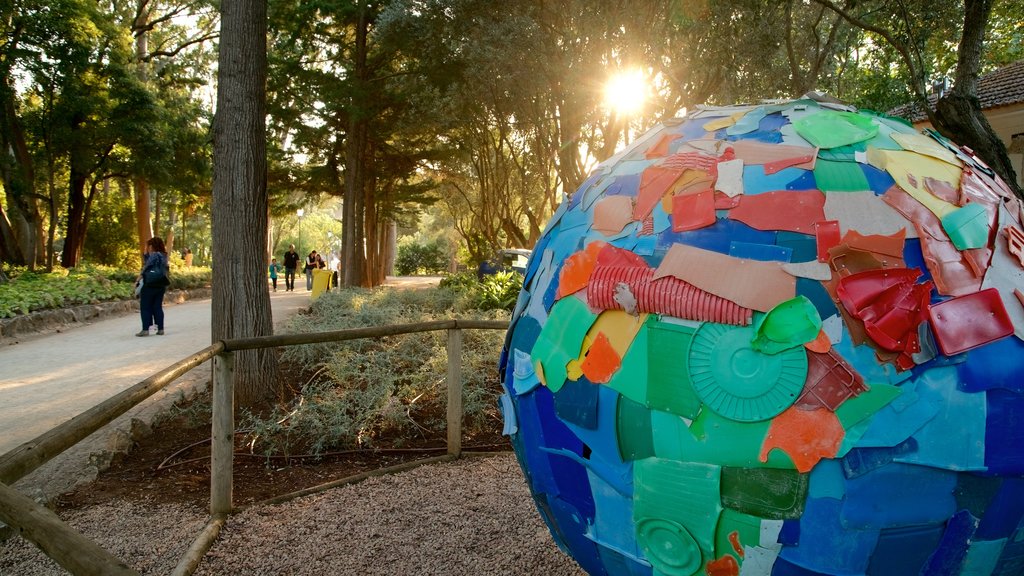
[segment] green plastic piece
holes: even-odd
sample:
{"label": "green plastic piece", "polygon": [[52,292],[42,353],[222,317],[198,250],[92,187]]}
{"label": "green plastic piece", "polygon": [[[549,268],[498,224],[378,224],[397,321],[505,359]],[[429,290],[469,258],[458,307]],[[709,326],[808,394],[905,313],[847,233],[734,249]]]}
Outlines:
{"label": "green plastic piece", "polygon": [[834,458],[839,459],[845,457],[852,449],[856,447],[859,442],[871,425],[871,420],[866,419],[845,430],[845,433],[841,444]]}
{"label": "green plastic piece", "polygon": [[659,321],[651,314],[644,327],[648,335],[648,376],[647,405],[652,409],[665,411],[692,419],[698,414],[701,403],[691,384],[687,360],[687,353],[693,336],[696,331],[695,327]]}
{"label": "green plastic piece", "polygon": [[767,467],[772,468],[795,469],[793,461],[781,450],[770,450],[766,463],[759,460],[760,449],[767,435],[770,421],[747,423],[739,422],[722,417],[709,410],[702,410],[701,414],[688,425],[680,416],[656,411],[651,413],[651,422],[654,439],[654,452],[660,458],[671,458],[727,466],[755,468]]}
{"label": "green plastic piece", "polygon": [[825,149],[834,148],[868,140],[874,137],[878,132],[878,126],[869,118],[854,113],[826,110],[822,110],[816,114],[804,116],[793,123],[797,133],[813,145]]}
{"label": "green plastic piece", "polygon": [[808,491],[809,475],[786,469],[723,467],[721,478],[721,501],[725,508],[767,519],[781,520],[799,518],[803,512],[804,506]]}
{"label": "green plastic piece", "polygon": [[866,419],[891,402],[902,393],[900,387],[884,384],[871,384],[867,391],[846,400],[836,409],[835,413],[844,429],[848,431],[856,425]]}
{"label": "green plastic piece", "polygon": [[818,189],[827,192],[846,192],[867,191],[871,190],[870,185],[859,163],[852,161],[840,161],[826,160],[819,157],[815,164],[814,175]]}
{"label": "green plastic piece", "polygon": [[[866,152],[867,146],[866,142],[858,142],[858,143],[827,149],[821,149],[818,153],[818,161],[825,160],[834,161],[855,162],[856,158],[855,154],[858,152]],[[814,166],[817,167],[817,161]],[[822,189],[819,184],[819,189]]]}
{"label": "green plastic piece", "polygon": [[[723,509],[716,532],[715,543],[715,558],[720,558],[726,554],[731,554],[741,565],[744,558],[736,549],[734,542],[739,545],[741,550],[743,546],[758,547],[760,542],[760,529],[761,519],[747,514],[728,509]],[[730,537],[734,532],[735,536]]]}
{"label": "green plastic piece", "polygon": [[948,236],[958,250],[981,248],[987,245],[989,234],[988,216],[986,210],[982,205],[975,203],[969,203],[947,214],[941,218],[941,223]]}
{"label": "green plastic piece", "polygon": [[643,405],[620,395],[616,410],[616,428],[618,444],[621,458],[626,461],[644,459],[655,455],[654,441],[652,435],[651,411]]}
{"label": "green plastic piece", "polygon": [[642,404],[647,404],[648,348],[649,344],[648,331],[642,327],[637,333],[623,357],[621,366],[612,376],[610,380],[606,385],[632,401]]}
{"label": "green plastic piece", "polygon": [[755,337],[751,344],[754,350],[767,354],[775,354],[813,341],[818,335],[822,326],[821,318],[814,304],[806,296],[801,295],[778,304],[765,315],[755,315],[754,324]]}
{"label": "green plastic piece", "polygon": [[531,355],[532,359],[541,363],[543,369],[544,381],[549,389],[553,392],[560,390],[567,377],[567,364],[579,356],[584,338],[597,317],[581,299],[569,295],[555,303],[534,345]]}
{"label": "green plastic piece", "polygon": [[[653,519],[667,521],[685,529],[699,547],[696,555],[700,557],[697,569],[713,556],[715,531],[722,508],[719,501],[720,487],[720,467],[713,465],[654,458],[634,462],[634,504],[633,517],[637,526],[638,540],[648,539],[643,528],[644,522]],[[678,564],[689,565],[688,559],[694,555],[692,550],[677,550],[658,560],[669,565]]]}
{"label": "green plastic piece", "polygon": [[646,518],[636,524],[637,542],[643,551],[644,555],[655,569],[655,573],[670,576],[691,576],[699,572],[703,558],[699,546],[687,530],[676,522],[657,518]]}
{"label": "green plastic piece", "polygon": [[753,348],[754,327],[737,327],[714,323],[703,323],[694,335],[689,352],[689,367],[694,390],[706,406],[727,418],[743,422],[767,420],[782,412],[795,402],[803,387],[807,373],[807,357],[803,348],[792,348],[773,354],[765,354]]}

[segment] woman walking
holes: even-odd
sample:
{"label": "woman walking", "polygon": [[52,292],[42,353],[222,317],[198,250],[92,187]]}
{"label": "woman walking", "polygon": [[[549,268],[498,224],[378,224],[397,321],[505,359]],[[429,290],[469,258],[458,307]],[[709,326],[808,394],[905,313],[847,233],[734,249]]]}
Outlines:
{"label": "woman walking", "polygon": [[169,264],[164,243],[160,237],[154,237],[147,241],[143,267],[138,279],[142,284],[140,295],[140,309],[142,324],[142,330],[135,335],[141,337],[150,335],[150,327],[155,323],[157,330],[156,335],[164,335],[164,313],[162,307],[162,302],[166,289],[169,284]]}

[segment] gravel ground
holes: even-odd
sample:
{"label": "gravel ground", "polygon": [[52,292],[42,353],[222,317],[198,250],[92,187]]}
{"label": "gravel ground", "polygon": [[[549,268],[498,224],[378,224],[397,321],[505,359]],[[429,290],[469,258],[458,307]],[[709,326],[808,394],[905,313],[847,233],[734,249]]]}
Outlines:
{"label": "gravel ground", "polygon": [[[401,474],[379,477],[276,505],[251,507],[231,517],[196,573],[204,575],[372,575],[376,574],[513,575],[582,575],[578,565],[558,549],[538,514],[513,454],[423,466]],[[121,503],[71,511],[64,519],[143,574],[168,574],[207,521],[206,510]],[[0,545],[0,575],[46,575],[66,573],[30,544],[15,537]]]}

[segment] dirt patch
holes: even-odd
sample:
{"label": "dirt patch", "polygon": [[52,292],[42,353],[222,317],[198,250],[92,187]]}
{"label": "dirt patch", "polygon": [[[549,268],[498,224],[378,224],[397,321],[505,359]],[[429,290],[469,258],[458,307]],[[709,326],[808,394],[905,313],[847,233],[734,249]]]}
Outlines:
{"label": "dirt patch", "polygon": [[[210,429],[208,424],[200,425],[187,415],[177,415],[163,421],[155,427],[152,434],[138,441],[129,453],[120,457],[93,482],[61,496],[56,500],[56,507],[63,510],[80,508],[120,500],[136,503],[165,504],[187,504],[205,507],[209,505],[210,483]],[[383,445],[374,450],[364,450],[316,458],[272,457],[250,454],[240,434],[236,439],[236,454],[233,464],[233,501],[236,506],[243,506],[361,473],[410,461],[445,454],[443,444],[422,442],[411,447],[406,440],[400,450]],[[472,446],[491,451],[510,450],[507,440],[496,434],[485,438],[474,438]]]}

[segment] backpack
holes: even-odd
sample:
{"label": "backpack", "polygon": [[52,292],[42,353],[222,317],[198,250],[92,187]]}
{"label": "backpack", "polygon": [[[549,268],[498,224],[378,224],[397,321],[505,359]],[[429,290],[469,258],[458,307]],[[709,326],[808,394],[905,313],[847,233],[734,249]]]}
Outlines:
{"label": "backpack", "polygon": [[142,274],[144,285],[154,287],[167,287],[170,283],[169,279],[164,270],[163,262],[156,258],[152,265],[145,267]]}

